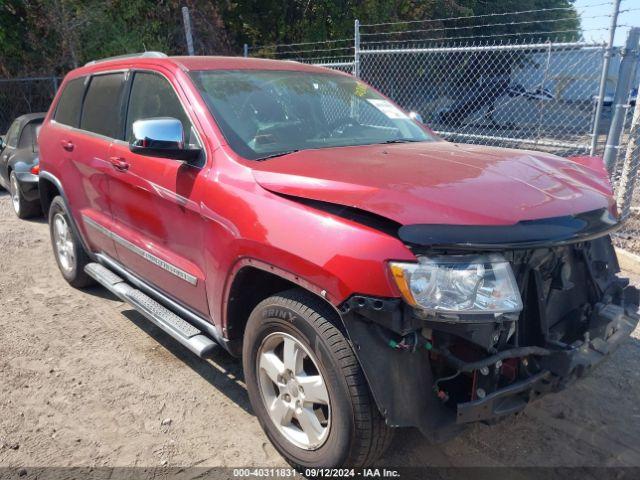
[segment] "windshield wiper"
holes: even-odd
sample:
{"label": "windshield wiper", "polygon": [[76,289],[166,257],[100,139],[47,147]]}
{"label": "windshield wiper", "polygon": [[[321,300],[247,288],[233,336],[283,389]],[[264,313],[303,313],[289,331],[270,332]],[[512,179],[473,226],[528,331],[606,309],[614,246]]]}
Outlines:
{"label": "windshield wiper", "polygon": [[298,152],[300,150],[298,149],[295,149],[287,151],[274,153],[266,156],[255,159],[257,161],[261,161],[286,155]]}
{"label": "windshield wiper", "polygon": [[410,139],[400,138],[401,139],[397,139],[387,140],[380,143],[383,144],[388,144],[403,143],[407,143],[422,142],[423,140]]}

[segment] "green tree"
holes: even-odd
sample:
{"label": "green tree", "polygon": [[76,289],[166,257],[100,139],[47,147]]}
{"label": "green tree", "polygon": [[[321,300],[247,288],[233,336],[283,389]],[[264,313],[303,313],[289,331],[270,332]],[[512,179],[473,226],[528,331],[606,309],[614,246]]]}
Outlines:
{"label": "green tree", "polygon": [[215,52],[225,54],[232,52],[226,29],[218,13],[216,3],[203,0],[163,0],[159,1],[141,0],[0,0],[0,72],[1,76],[48,75],[54,73],[61,74],[90,60],[104,57],[148,50],[159,50],[171,54],[187,54],[182,19],[181,7],[186,5],[190,8],[195,35],[197,52],[202,53]]}
{"label": "green tree", "polygon": [[[262,45],[320,41],[353,37],[354,22],[357,17],[364,24],[371,24],[421,20],[426,22],[363,28],[363,41],[410,40],[429,38],[483,38],[489,35],[519,34],[511,37],[547,39],[551,35],[544,32],[565,31],[563,38],[574,39],[579,36],[579,17],[573,6],[573,0],[430,0],[288,0],[244,0],[227,2],[222,10],[222,15],[232,37],[237,44]],[[541,10],[537,13],[486,17],[472,20],[471,16],[529,10]],[[441,21],[433,20],[450,17],[470,17],[469,20]]]}
{"label": "green tree", "polygon": [[[563,38],[574,39],[579,36],[579,19],[571,0],[263,0],[0,0],[0,76],[11,76],[62,73],[89,60],[108,56],[147,50],[160,50],[170,54],[185,54],[186,49],[180,8],[185,5],[190,8],[197,54],[238,54],[244,42],[255,46],[277,43],[292,43],[347,39],[344,43],[332,43],[329,48],[348,47],[343,50],[327,50],[327,56],[351,53],[354,20],[358,18],[365,24],[414,20],[428,20],[418,23],[363,28],[363,40],[370,42],[425,39],[476,38],[499,34],[521,39],[547,39],[552,31],[567,31]],[[519,16],[500,16],[469,20],[443,21],[433,20],[448,17],[466,17],[523,10],[544,10],[540,12]],[[524,20],[533,22],[509,24]]]}

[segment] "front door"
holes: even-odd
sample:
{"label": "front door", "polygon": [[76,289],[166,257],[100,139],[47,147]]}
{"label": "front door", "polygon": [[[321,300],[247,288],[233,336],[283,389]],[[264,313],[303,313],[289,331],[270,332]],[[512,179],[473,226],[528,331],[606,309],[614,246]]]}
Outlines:
{"label": "front door", "polygon": [[208,315],[203,267],[203,223],[199,207],[205,182],[204,152],[201,161],[201,167],[188,165],[178,160],[134,154],[128,149],[132,134],[132,124],[137,120],[161,117],[177,118],[183,123],[186,143],[199,144],[194,128],[175,90],[164,76],[154,72],[140,71],[134,73],[128,105],[124,141],[113,141],[109,153],[109,160],[121,168],[112,173],[110,188],[118,260],[129,270],[171,297],[203,315]]}

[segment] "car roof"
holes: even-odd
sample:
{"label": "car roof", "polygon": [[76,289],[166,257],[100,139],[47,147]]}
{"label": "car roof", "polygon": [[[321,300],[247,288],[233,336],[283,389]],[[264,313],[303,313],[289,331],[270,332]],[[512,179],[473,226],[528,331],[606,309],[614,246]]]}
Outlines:
{"label": "car roof", "polygon": [[99,60],[90,63],[73,71],[70,77],[74,77],[117,68],[132,68],[150,66],[164,66],[172,68],[178,68],[184,71],[217,70],[284,70],[323,73],[330,73],[338,75],[348,75],[342,72],[322,67],[289,60],[279,60],[245,57],[217,56],[145,56],[141,55]]}
{"label": "car roof", "polygon": [[20,121],[20,122],[25,124],[36,120],[43,120],[48,112],[36,112],[34,113],[30,113],[22,115],[16,118],[14,121]]}

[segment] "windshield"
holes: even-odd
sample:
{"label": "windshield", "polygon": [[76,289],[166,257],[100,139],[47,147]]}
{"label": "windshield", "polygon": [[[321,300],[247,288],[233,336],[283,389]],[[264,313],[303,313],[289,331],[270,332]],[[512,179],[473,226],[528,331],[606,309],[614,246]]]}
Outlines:
{"label": "windshield", "polygon": [[435,140],[432,136],[393,104],[365,84],[352,77],[328,73],[314,73],[295,71],[238,70],[234,71],[199,71],[190,73],[231,148],[240,155],[251,160],[263,159],[305,149],[401,142],[413,142]]}

